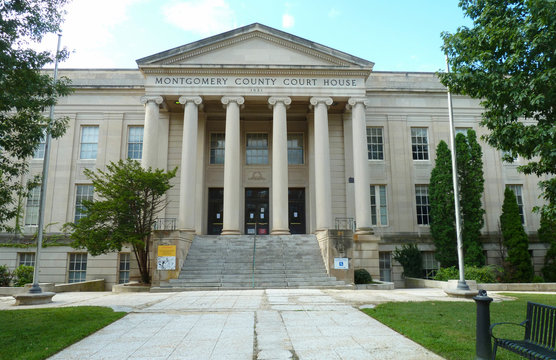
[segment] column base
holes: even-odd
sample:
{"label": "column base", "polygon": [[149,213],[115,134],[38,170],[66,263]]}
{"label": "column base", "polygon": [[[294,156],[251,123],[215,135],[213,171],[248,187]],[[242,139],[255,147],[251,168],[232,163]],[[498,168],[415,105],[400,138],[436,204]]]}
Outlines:
{"label": "column base", "polygon": [[272,229],[271,234],[272,235],[291,235],[289,229]]}
{"label": "column base", "polygon": [[221,233],[221,235],[241,235],[241,232],[238,230],[227,229],[223,229]]}

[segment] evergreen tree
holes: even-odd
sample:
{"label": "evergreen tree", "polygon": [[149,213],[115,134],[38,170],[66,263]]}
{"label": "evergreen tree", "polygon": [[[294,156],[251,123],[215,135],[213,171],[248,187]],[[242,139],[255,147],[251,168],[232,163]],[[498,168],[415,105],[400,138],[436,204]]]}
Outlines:
{"label": "evergreen tree", "polygon": [[511,189],[506,188],[504,195],[504,200],[502,208],[502,213],[500,217],[500,223],[504,244],[507,250],[507,256],[506,260],[509,266],[509,272],[506,276],[508,282],[531,282],[533,278],[533,269],[530,256],[528,250],[529,241],[523,227],[515,194]]}
{"label": "evergreen tree", "polygon": [[436,260],[439,261],[442,267],[448,267],[457,265],[457,250],[455,218],[454,196],[452,174],[451,153],[446,142],[440,141],[437,147],[436,153],[435,166],[431,173],[429,189],[430,203],[430,229],[436,249],[435,256]]}
{"label": "evergreen tree", "polygon": [[548,218],[542,214],[540,222],[540,228],[538,229],[538,233],[540,242],[551,244],[545,256],[544,265],[542,272],[545,281],[550,282],[556,282],[556,222]]}
{"label": "evergreen tree", "polygon": [[480,240],[481,230],[484,225],[484,211],[481,200],[484,190],[484,178],[482,156],[482,150],[477,140],[475,130],[469,129],[466,136],[460,133],[456,138],[456,148],[460,198],[460,203],[462,222],[462,239],[464,251],[464,260],[466,265],[481,267],[485,265],[485,260]]}

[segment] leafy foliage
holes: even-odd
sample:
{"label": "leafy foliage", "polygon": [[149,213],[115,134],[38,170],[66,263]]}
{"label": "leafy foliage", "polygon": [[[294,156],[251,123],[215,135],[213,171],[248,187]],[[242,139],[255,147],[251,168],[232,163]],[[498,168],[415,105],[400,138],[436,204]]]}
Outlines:
{"label": "leafy foliage", "polygon": [[484,218],[485,210],[483,209],[481,200],[484,190],[484,177],[481,147],[477,141],[475,130],[469,129],[466,136],[460,133],[456,137],[456,156],[458,175],[462,224],[462,240],[464,251],[464,264],[479,267],[485,265],[485,260],[482,250],[482,245],[480,241],[481,230],[484,225]]}
{"label": "leafy foliage", "polygon": [[[18,204],[18,199],[25,198],[28,190],[37,183],[37,178],[32,179],[28,184],[19,181],[28,171],[27,159],[34,153],[44,135],[45,128],[55,139],[63,135],[67,125],[67,118],[56,119],[51,122],[44,114],[47,109],[56,103],[57,99],[70,93],[69,80],[64,78],[54,84],[51,76],[41,71],[44,66],[54,61],[55,54],[48,52],[38,52],[30,48],[30,42],[40,42],[44,35],[58,31],[62,20],[61,8],[68,0],[6,0],[0,7],[0,90],[0,153],[0,230],[14,230],[7,227],[7,222],[17,217],[21,208]],[[64,57],[68,54],[64,52],[60,57]]]}
{"label": "leafy foliage", "polygon": [[[556,172],[556,101],[556,2],[552,0],[507,0],[503,1],[487,0],[480,1],[460,0],[460,7],[473,21],[473,27],[460,27],[455,34],[443,33],[444,47],[453,72],[439,75],[441,82],[453,92],[480,99],[484,110],[481,124],[489,129],[490,133],[485,137],[489,144],[508,153],[507,158],[515,158],[518,154],[529,161],[526,165],[522,165],[517,168],[525,174],[552,175]],[[540,182],[546,202],[541,211],[547,218],[556,219],[556,177],[552,176]]]}
{"label": "leafy foliage", "polygon": [[355,270],[354,271],[354,280],[355,284],[368,284],[373,282],[372,276],[370,274],[366,269],[357,269]]}
{"label": "leafy foliage", "polygon": [[446,142],[440,141],[437,147],[436,152],[435,166],[431,173],[429,189],[430,199],[430,230],[436,248],[435,255],[436,260],[440,262],[442,267],[449,267],[457,264],[456,231],[455,217],[454,194],[452,175],[451,153]]}
{"label": "leafy foliage", "polygon": [[422,275],[422,256],[416,244],[412,243],[402,245],[401,249],[396,248],[392,255],[393,259],[402,265],[403,269],[403,276],[408,277],[413,277],[420,278]]}
{"label": "leafy foliage", "polygon": [[171,188],[170,179],[175,176],[177,168],[168,172],[158,169],[143,169],[137,161],[128,159],[125,161],[121,160],[117,163],[110,162],[106,171],[98,170],[94,172],[90,170],[84,170],[85,174],[92,182],[97,200],[83,202],[86,216],[75,223],[69,223],[65,226],[71,230],[72,247],[85,248],[94,256],[112,251],[120,251],[124,244],[131,244],[136,257],[143,282],[150,283],[150,268],[149,263],[150,239],[156,216],[165,206],[163,197],[167,190]]}
{"label": "leafy foliage", "polygon": [[34,270],[33,266],[20,265],[20,266],[15,269],[13,273],[13,280],[14,286],[18,287],[22,287],[26,284],[34,283],[33,282]]}
{"label": "leafy foliage", "polygon": [[542,243],[546,243],[551,244],[545,256],[544,265],[542,272],[545,281],[550,282],[556,282],[556,222],[546,218],[543,213],[542,217],[541,215],[540,227],[538,230],[539,239]]}
{"label": "leafy foliage", "polygon": [[9,269],[6,265],[0,265],[0,287],[9,287],[13,276]]}
{"label": "leafy foliage", "polygon": [[507,187],[504,194],[504,202],[502,208],[502,213],[500,217],[500,224],[504,243],[506,247],[508,255],[506,259],[509,267],[505,280],[511,282],[531,282],[533,278],[533,268],[528,250],[529,241],[523,227],[516,198],[514,192]]}
{"label": "leafy foliage", "polygon": [[[464,272],[466,280],[474,280],[478,283],[495,283],[496,279],[497,269],[491,266],[475,267],[477,266],[464,266]],[[434,280],[444,281],[451,280],[459,280],[459,269],[454,266],[446,268],[442,268],[438,270],[436,276],[435,274]]]}

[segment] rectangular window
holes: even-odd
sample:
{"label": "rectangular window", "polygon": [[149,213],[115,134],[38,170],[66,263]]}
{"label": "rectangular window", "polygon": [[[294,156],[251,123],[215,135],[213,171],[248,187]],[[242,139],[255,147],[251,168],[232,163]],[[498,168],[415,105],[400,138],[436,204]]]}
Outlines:
{"label": "rectangular window", "polygon": [[422,255],[422,259],[423,277],[426,279],[433,279],[437,272],[439,268],[439,264],[437,260],[435,259],[434,252],[429,251],[425,251],[421,253]]}
{"label": "rectangular window", "polygon": [[35,253],[31,252],[26,252],[22,253],[18,253],[18,266],[24,265],[27,266],[35,266]]}
{"label": "rectangular window", "polygon": [[94,188],[93,185],[77,185],[76,188],[75,216],[74,221],[76,222],[85,216],[85,213],[83,205],[83,200],[93,201]]}
{"label": "rectangular window", "polygon": [[119,269],[118,282],[120,284],[127,283],[129,282],[130,268],[130,253],[120,253]]}
{"label": "rectangular window", "polygon": [[144,128],[141,126],[130,126],[128,129],[128,158],[133,159],[140,160],[142,157],[143,140],[143,136]]}
{"label": "rectangular window", "polygon": [[38,159],[36,160],[44,159],[45,154],[46,140],[46,128],[43,128],[43,135],[40,140],[40,142],[35,150],[35,151],[33,155],[33,159]]}
{"label": "rectangular window", "polygon": [[379,262],[380,280],[382,281],[391,282],[391,252],[379,252]]}
{"label": "rectangular window", "polygon": [[83,126],[81,129],[80,155],[80,159],[96,159],[97,155],[98,140],[99,132],[99,126]]}
{"label": "rectangular window", "polygon": [[428,128],[411,128],[412,153],[413,160],[429,160],[428,137]]}
{"label": "rectangular window", "polygon": [[246,165],[264,165],[268,164],[268,134],[262,133],[253,133],[251,134],[247,134],[246,151]]}
{"label": "rectangular window", "polygon": [[370,188],[371,217],[372,225],[377,225],[384,226],[388,225],[387,200],[386,189],[386,185],[371,185]]}
{"label": "rectangular window", "polygon": [[70,254],[68,274],[68,282],[70,283],[81,282],[86,280],[87,258],[87,253],[74,253]]}
{"label": "rectangular window", "polygon": [[225,133],[212,133],[210,140],[210,164],[224,164],[225,150]]}
{"label": "rectangular window", "polygon": [[383,160],[384,158],[383,132],[383,128],[373,127],[366,127],[367,136],[368,156],[368,160]]}
{"label": "rectangular window", "polygon": [[30,191],[27,198],[25,216],[25,226],[38,226],[39,210],[40,199],[41,185],[33,187]]}
{"label": "rectangular window", "polygon": [[288,154],[288,165],[301,165],[304,163],[304,159],[303,134],[295,134],[287,134]]}
{"label": "rectangular window", "polygon": [[421,225],[429,225],[430,221],[429,213],[430,211],[428,192],[428,185],[415,185],[416,201],[417,224]]}
{"label": "rectangular window", "polygon": [[523,185],[512,184],[510,185],[506,185],[507,187],[513,191],[516,197],[522,224],[525,224],[524,208],[523,197]]}

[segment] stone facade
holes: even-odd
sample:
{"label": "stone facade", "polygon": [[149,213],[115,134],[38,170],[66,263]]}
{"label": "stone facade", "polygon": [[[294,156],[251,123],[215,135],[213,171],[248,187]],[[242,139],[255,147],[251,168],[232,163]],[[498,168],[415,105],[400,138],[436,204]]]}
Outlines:
{"label": "stone facade", "polygon": [[[447,99],[446,90],[432,73],[372,72],[373,63],[259,24],[255,24],[137,60],[138,70],[62,70],[59,75],[71,78],[75,93],[59,101],[55,114],[70,117],[70,125],[64,137],[52,143],[45,223],[52,224],[49,233],[60,233],[62,223],[75,220],[78,186],[90,184],[83,174],[83,169],[103,169],[107,163],[130,156],[131,143],[140,144],[142,165],[166,169],[180,168],[167,197],[168,204],[161,217],[175,222],[175,229],[191,234],[205,234],[218,231],[228,234],[266,233],[285,234],[292,232],[313,233],[342,226],[346,221],[356,220],[355,230],[362,240],[354,242],[355,267],[365,267],[376,277],[384,276],[401,285],[401,270],[389,257],[395,247],[407,242],[418,243],[422,251],[434,253],[428,226],[418,222],[416,196],[428,185],[438,142],[449,138]],[[519,185],[526,231],[534,239],[540,219],[531,209],[540,203],[536,177],[519,174],[516,169],[521,160],[511,164],[502,162],[500,152],[482,143],[485,178],[484,206],[486,210],[483,232],[488,263],[497,263],[498,221],[505,185]],[[69,247],[45,248],[41,281],[67,282],[68,253],[77,252]],[[461,96],[453,96],[456,129],[475,129],[480,136],[486,131],[478,125],[482,109],[477,101]],[[94,258],[89,256],[86,279],[105,278],[108,287],[118,281],[118,253]],[[0,247],[0,262],[14,267],[18,259],[17,248]],[[536,271],[540,270],[546,249],[544,244],[533,243],[531,247]],[[158,239],[161,244],[171,243],[190,244],[190,234]],[[31,175],[41,172],[42,159],[31,159]],[[411,151],[418,137],[422,158],[415,161]],[[380,155],[368,155],[368,146],[380,142]],[[83,156],[84,146],[88,141],[95,150],[95,156]],[[247,195],[250,189],[265,198],[258,203]],[[132,139],[131,128],[140,128],[141,140]],[[30,224],[25,230],[29,235],[37,229]],[[99,134],[88,139],[88,129]],[[296,203],[292,201],[292,193],[299,195]],[[371,195],[375,202],[374,209],[369,205]]]}

